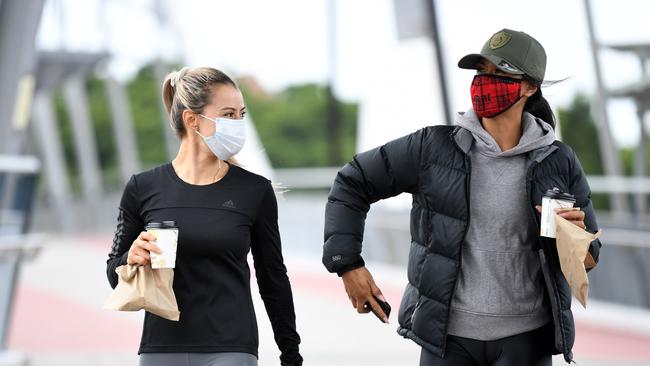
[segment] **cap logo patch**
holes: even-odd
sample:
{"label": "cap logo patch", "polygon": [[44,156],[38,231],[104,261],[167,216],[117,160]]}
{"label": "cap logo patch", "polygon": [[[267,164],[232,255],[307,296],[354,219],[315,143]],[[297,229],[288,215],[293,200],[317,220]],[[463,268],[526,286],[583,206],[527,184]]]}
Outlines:
{"label": "cap logo patch", "polygon": [[489,42],[489,47],[494,50],[502,47],[507,44],[510,40],[512,36],[508,33],[504,31],[500,31],[492,36]]}

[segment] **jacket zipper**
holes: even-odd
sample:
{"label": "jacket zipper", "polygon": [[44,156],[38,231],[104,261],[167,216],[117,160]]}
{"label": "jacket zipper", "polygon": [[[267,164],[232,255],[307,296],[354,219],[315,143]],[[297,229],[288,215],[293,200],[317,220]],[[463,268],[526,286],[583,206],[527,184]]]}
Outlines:
{"label": "jacket zipper", "polygon": [[[463,241],[468,231],[470,222],[470,196],[471,174],[471,161],[470,159],[455,141],[455,132],[450,135],[453,143],[464,156],[467,167],[466,197],[467,209],[466,213],[467,215],[467,224],[463,236]],[[459,252],[459,265],[456,274],[456,279],[452,290],[452,294],[448,304],[448,319],[449,319],[451,311],[451,304],[456,288],[458,280],[458,274],[462,265],[462,250],[463,242],[461,242]],[[418,298],[414,311],[411,316],[411,323],[413,324],[420,302]],[[441,347],[442,351],[442,357],[445,357],[446,353],[446,336]],[[447,324],[448,327],[448,320]]]}
{"label": "jacket zipper", "polygon": [[[560,307],[558,303],[555,284],[551,277],[550,269],[550,265],[547,258],[546,250],[541,238],[539,238],[538,241],[540,245],[540,249],[542,252],[540,258],[541,269],[549,292],[550,301],[555,303],[555,307],[551,303],[552,310],[556,307],[556,314],[552,314],[554,318],[554,322],[557,317],[557,326],[559,327],[560,339],[559,347],[563,353],[565,352],[566,344],[565,336],[562,327],[562,323],[560,311]],[[530,202],[531,213],[538,227],[540,223],[535,212],[534,203],[532,201],[531,186],[533,169],[538,165],[538,162],[533,162],[529,168],[527,174],[526,185],[527,195]],[[554,329],[554,338],[556,333]],[[572,353],[569,354],[571,357]]]}
{"label": "jacket zipper", "polygon": [[[447,332],[448,328],[451,310],[451,305],[456,289],[458,281],[460,271],[462,267],[462,250],[464,241],[466,236],[469,229],[471,217],[470,213],[471,171],[471,159],[463,152],[467,169],[466,194],[466,200],[467,208],[466,212],[467,216],[467,222],[460,246],[459,251],[459,265],[456,273],[456,277],[449,302],[448,303]],[[446,353],[446,343],[447,337],[443,338],[442,352],[442,357],[445,357]],[[461,152],[462,151],[455,141],[454,142]]]}

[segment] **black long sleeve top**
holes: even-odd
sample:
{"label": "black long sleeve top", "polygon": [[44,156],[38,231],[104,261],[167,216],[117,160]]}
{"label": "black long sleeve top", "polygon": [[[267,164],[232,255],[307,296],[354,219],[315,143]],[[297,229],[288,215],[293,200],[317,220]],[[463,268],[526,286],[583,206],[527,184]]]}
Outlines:
{"label": "black long sleeve top", "polygon": [[281,250],[281,243],[277,221],[277,204],[273,188],[267,179],[233,165],[223,179],[210,185],[194,185],[186,183],[177,176],[170,163],[133,176],[127,184],[120,203],[116,230],[107,265],[108,280],[113,289],[119,281],[114,269],[126,263],[130,247],[148,222],[175,221],[179,229],[176,265],[173,287],[181,314],[178,322],[170,321],[146,312],[139,353],[166,352],[244,352],[258,356],[258,333],[250,286],[250,272],[247,260],[248,251],[252,252],[259,290],[272,326],[276,342],[281,352],[282,365],[302,365],[302,359],[299,353],[300,338],[296,330],[292,293]]}

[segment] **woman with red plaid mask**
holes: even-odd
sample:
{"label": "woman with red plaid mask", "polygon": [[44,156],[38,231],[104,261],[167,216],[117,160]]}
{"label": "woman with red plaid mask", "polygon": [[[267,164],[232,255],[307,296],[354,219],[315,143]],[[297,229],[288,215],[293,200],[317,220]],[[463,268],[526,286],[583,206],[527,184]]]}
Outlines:
{"label": "woman with red plaid mask", "polygon": [[[555,140],[555,117],[541,90],[546,64],[546,54],[540,43],[526,33],[504,29],[492,35],[479,53],[465,56],[458,63],[460,68],[477,70],[470,89],[473,108],[456,116],[456,126],[427,127],[372,150],[356,155],[352,161],[340,170],[331,190],[326,210],[323,262],[328,269],[340,275],[353,306],[361,313],[374,312],[387,323],[389,319],[379,304],[384,298],[361,257],[364,219],[372,203],[405,192],[413,194],[408,281],[399,309],[399,334],[412,340],[422,347],[420,366],[478,366],[551,365],[551,355],[562,353],[567,363],[573,360],[572,348],[575,338],[575,327],[571,313],[571,291],[561,271],[554,239],[540,236],[540,205],[545,191],[556,188],[575,196],[577,210],[560,212],[560,216],[591,232],[598,230],[590,198],[590,190],[577,157],[569,146]],[[589,256],[597,263],[601,243],[597,239],[590,245]]]}

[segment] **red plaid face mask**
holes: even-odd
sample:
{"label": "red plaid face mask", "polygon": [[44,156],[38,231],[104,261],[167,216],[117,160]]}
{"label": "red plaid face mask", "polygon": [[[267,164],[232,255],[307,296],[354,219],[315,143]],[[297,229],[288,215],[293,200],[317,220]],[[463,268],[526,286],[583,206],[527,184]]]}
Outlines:
{"label": "red plaid face mask", "polygon": [[522,79],[517,79],[500,75],[484,74],[479,74],[474,77],[471,86],[471,93],[473,108],[476,114],[480,117],[491,118],[496,116],[505,111],[513,105],[521,98],[520,93]]}

